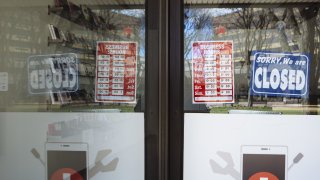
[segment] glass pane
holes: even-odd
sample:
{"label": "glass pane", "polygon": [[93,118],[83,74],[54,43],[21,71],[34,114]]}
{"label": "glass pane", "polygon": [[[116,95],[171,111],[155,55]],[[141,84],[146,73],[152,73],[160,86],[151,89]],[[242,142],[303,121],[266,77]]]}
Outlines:
{"label": "glass pane", "polygon": [[2,2],[0,6],[0,137],[0,169],[1,179],[23,179],[30,180],[45,179],[50,180],[127,179],[144,180],[144,98],[145,76],[145,13],[144,0],[126,1],[118,1],[96,0],[92,1],[78,0],[52,0],[36,1],[15,0]]}
{"label": "glass pane", "polygon": [[304,4],[289,0],[271,1],[213,1],[185,0],[184,21],[185,94],[184,143],[184,180],[208,179],[231,180],[298,180],[306,178],[317,179],[317,169],[315,165],[320,159],[318,152],[320,148],[320,143],[310,140],[319,136],[320,89],[319,70],[320,4],[307,4],[315,1],[303,1]]}
{"label": "glass pane", "polygon": [[[1,55],[0,68],[1,81],[0,108],[7,112],[22,111],[46,111],[83,111],[103,109],[112,109],[112,111],[133,112],[142,112],[144,108],[144,98],[145,44],[145,17],[144,2],[130,1],[121,4],[109,1],[94,1],[89,3],[84,1],[51,0],[47,2],[8,2],[1,6],[1,46],[0,51]],[[109,50],[119,53],[108,62]],[[124,57],[128,59],[124,65]]]}
{"label": "glass pane", "polygon": [[319,20],[319,11],[317,7],[293,6],[258,6],[253,4],[252,6],[225,7],[219,8],[213,5],[206,5],[199,8],[195,5],[186,6],[185,10],[184,33],[185,39],[184,43],[185,71],[185,111],[192,112],[232,113],[239,110],[262,111],[267,111],[271,113],[290,114],[319,114],[319,90],[320,86],[319,73]]}

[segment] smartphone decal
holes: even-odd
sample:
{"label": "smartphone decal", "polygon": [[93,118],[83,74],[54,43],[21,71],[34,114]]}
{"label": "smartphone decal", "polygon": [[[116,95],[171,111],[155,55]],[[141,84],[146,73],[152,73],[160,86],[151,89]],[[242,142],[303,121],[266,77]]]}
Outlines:
{"label": "smartphone decal", "polygon": [[49,150],[51,151],[47,151],[47,155],[48,165],[47,170],[48,176],[48,180],[87,180],[87,168],[86,166],[87,162],[86,151],[61,151]]}
{"label": "smartphone decal", "polygon": [[243,175],[242,179],[245,180],[285,180],[286,163],[286,159],[285,155],[277,154],[276,155],[272,154],[243,154]]}

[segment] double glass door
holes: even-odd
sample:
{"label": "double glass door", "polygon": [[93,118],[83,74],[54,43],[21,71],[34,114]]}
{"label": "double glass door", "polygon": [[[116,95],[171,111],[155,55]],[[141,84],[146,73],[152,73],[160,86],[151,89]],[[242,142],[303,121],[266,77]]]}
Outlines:
{"label": "double glass door", "polygon": [[16,0],[0,2],[0,179],[11,180],[86,180],[90,179],[173,180],[215,179],[220,180],[286,180],[317,179],[320,145],[317,140],[319,134],[320,70],[320,4],[315,0],[305,0],[298,2],[289,0],[263,1],[174,0],[170,1],[154,0],[55,0],[31,1]]}

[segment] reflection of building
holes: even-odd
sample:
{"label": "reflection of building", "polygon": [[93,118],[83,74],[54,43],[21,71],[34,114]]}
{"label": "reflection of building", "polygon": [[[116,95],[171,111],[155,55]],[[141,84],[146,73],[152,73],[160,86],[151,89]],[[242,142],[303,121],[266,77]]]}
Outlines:
{"label": "reflection of building", "polygon": [[[221,40],[233,40],[235,49],[234,53],[235,61],[245,61],[248,52],[245,52],[245,50],[250,51],[261,50],[277,52],[298,52],[299,50],[297,46],[298,39],[295,24],[289,19],[285,22],[280,20],[280,16],[283,16],[284,10],[283,8],[273,9],[267,10],[259,8],[254,8],[250,9],[239,9],[235,10],[231,13],[219,16],[213,18],[213,24],[215,28],[215,38]],[[221,29],[225,29],[222,32]]]}
{"label": "reflection of building", "polygon": [[[233,40],[234,44],[235,77],[236,89],[239,95],[248,93],[248,82],[247,80],[250,75],[250,62],[254,58],[249,55],[254,51],[282,52],[303,53],[309,52],[306,48],[305,29],[302,16],[300,12],[297,8],[274,8],[270,9],[262,8],[242,8],[240,9],[233,9],[231,13],[224,14],[213,18],[214,33],[215,35],[214,39],[221,40]],[[316,37],[320,35],[315,35]]]}
{"label": "reflection of building", "polygon": [[[52,103],[75,103],[94,102],[95,64],[95,51],[96,41],[136,41],[139,43],[142,41],[139,52],[144,52],[144,38],[144,34],[140,31],[144,30],[143,22],[140,17],[133,16],[128,13],[130,10],[125,11],[117,10],[93,10],[93,12],[105,18],[108,27],[105,29],[89,29],[82,25],[61,17],[58,13],[52,13],[48,15],[48,6],[26,7],[22,10],[18,7],[1,8],[0,15],[0,25],[1,31],[0,38],[1,42],[0,47],[0,72],[9,72],[9,92],[0,94],[1,101],[0,106],[5,107],[10,107],[7,105],[25,104],[29,103],[34,105]],[[35,55],[58,54],[64,53],[76,53],[79,60],[79,90],[75,92],[58,94],[54,93],[50,93],[38,95],[30,95],[28,92],[27,60],[29,56]],[[68,41],[62,40],[52,40],[50,32],[48,28],[48,24],[52,24],[66,35],[69,33],[73,36]],[[139,56],[139,65],[138,70],[141,76],[144,76],[144,58]],[[144,12],[140,11],[142,17]],[[145,54],[141,53],[142,57]]]}
{"label": "reflection of building", "polygon": [[[280,53],[286,52],[299,53],[307,53],[311,51],[307,48],[306,36],[307,36],[305,20],[302,16],[303,16],[298,8],[241,8],[237,9],[233,8],[226,9],[220,8],[216,8],[214,12],[220,15],[211,15],[213,27],[211,29],[212,35],[204,40],[212,40],[221,41],[232,40],[234,48],[233,54],[235,78],[235,95],[237,100],[244,98],[248,98],[249,87],[249,83],[251,72],[251,61],[254,59],[251,56],[252,52],[257,51],[275,52]],[[185,71],[186,78],[191,81],[191,65],[186,62]],[[200,13],[195,13],[199,21],[205,15]],[[317,44],[320,43],[315,40],[316,51],[319,51]],[[282,101],[282,98],[272,98],[276,101]],[[319,37],[319,33],[317,33],[311,37]],[[191,57],[187,57],[185,60],[190,61]],[[195,29],[196,33],[202,34],[201,32]],[[201,39],[196,36],[195,40]]]}
{"label": "reflection of building", "polygon": [[9,87],[8,91],[13,93],[3,92],[0,97],[1,99],[0,105],[5,106],[11,102],[16,101],[20,101],[25,102],[28,98],[27,83],[27,68],[26,61],[27,57],[33,54],[42,54],[42,46],[41,29],[39,25],[41,20],[38,14],[34,8],[27,8],[23,11],[17,11],[12,8],[2,8],[0,12],[0,26],[1,30],[0,37],[1,42],[0,47],[0,72],[8,72],[9,82]]}

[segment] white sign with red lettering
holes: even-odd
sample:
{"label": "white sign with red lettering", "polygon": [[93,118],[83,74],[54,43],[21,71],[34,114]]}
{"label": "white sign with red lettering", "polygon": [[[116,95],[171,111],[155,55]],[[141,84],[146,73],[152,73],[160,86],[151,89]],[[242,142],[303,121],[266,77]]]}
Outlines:
{"label": "white sign with red lettering", "polygon": [[97,43],[97,49],[96,76],[95,99],[96,102],[105,102],[128,103],[136,103],[136,83],[137,61],[137,42],[107,41],[101,41]]}
{"label": "white sign with red lettering", "polygon": [[193,101],[194,104],[221,103],[234,103],[234,76],[233,53],[233,41],[197,41],[192,43],[192,67]]}

